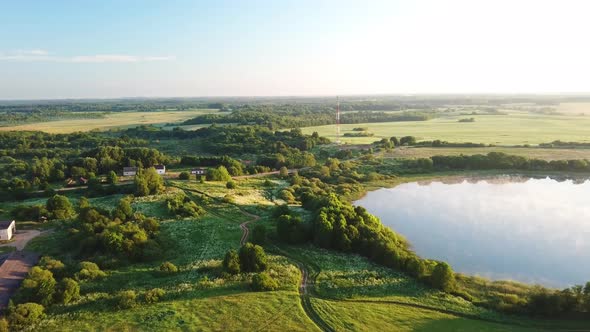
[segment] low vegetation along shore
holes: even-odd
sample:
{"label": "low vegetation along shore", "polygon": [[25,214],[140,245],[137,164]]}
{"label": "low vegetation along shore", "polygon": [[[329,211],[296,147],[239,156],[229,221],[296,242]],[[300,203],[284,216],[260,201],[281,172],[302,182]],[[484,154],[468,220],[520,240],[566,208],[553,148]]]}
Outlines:
{"label": "low vegetation along shore", "polygon": [[[507,281],[494,281],[456,273],[448,263],[417,256],[403,236],[382,225],[379,219],[351,202],[371,189],[416,180],[499,174],[527,174],[585,178],[590,174],[590,165],[586,159],[557,159],[493,151],[482,154],[426,154],[410,158],[396,155],[397,151],[428,149],[485,149],[489,144],[448,143],[443,136],[427,140],[412,136],[371,137],[371,145],[337,145],[316,132],[284,128],[306,124],[314,110],[279,107],[274,116],[256,120],[266,106],[250,105],[249,110],[228,105],[212,105],[222,110],[216,116],[202,115],[184,125],[199,123],[208,126],[194,131],[141,125],[115,131],[64,134],[12,131],[0,132],[1,206],[2,217],[28,223],[32,228],[52,230],[30,241],[25,250],[42,256],[13,294],[0,319],[0,330],[78,331],[83,330],[257,330],[330,331],[353,330],[439,331],[476,330],[495,331],[584,330],[590,326],[590,283],[559,290]],[[380,111],[374,114],[358,113],[347,118],[362,136],[374,130],[355,121],[391,121],[389,112]],[[436,112],[421,110],[396,116],[396,121],[429,122],[439,118]],[[585,149],[584,143],[569,142],[566,148],[555,142],[541,149]],[[209,125],[228,115],[242,125]],[[486,122],[474,115],[475,123],[453,122],[453,126],[470,126]],[[322,110],[311,125],[319,125],[326,118]],[[271,121],[272,125],[253,125],[251,121]],[[133,167],[134,173],[123,175],[123,167]]]}

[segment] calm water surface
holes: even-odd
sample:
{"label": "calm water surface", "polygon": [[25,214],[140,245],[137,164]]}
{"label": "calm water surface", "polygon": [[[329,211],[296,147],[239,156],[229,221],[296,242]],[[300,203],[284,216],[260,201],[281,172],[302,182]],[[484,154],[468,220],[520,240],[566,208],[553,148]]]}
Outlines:
{"label": "calm water surface", "polygon": [[550,179],[529,179],[503,177],[486,180],[461,180],[451,184],[439,182],[402,184],[394,188],[377,190],[369,193],[355,204],[363,206],[370,212],[381,218],[382,222],[405,236],[420,256],[448,261],[456,271],[498,279],[509,279],[555,287],[565,287],[590,281],[590,181],[558,181]]}

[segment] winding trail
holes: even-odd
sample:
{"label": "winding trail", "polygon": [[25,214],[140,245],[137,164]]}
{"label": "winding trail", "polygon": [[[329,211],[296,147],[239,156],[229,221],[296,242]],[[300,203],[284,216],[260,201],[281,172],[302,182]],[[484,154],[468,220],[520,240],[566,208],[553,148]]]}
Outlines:
{"label": "winding trail", "polygon": [[239,244],[243,246],[246,243],[249,236],[249,231],[248,224],[258,221],[260,218],[260,216],[249,213],[239,208],[240,212],[251,219],[240,224],[240,228],[241,228],[243,233]]}

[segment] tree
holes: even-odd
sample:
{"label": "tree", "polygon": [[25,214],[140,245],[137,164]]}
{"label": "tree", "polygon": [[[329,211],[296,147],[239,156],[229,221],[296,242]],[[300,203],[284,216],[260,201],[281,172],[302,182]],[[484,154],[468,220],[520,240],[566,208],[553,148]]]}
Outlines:
{"label": "tree", "polygon": [[107,183],[113,185],[118,183],[118,178],[117,174],[113,171],[110,171],[107,175]]}
{"label": "tree", "polygon": [[282,166],[279,171],[279,175],[281,178],[285,178],[288,177],[289,173],[287,167],[283,166]]}
{"label": "tree", "polygon": [[430,278],[432,286],[441,290],[448,292],[455,290],[456,283],[454,273],[451,268],[448,264],[444,262],[439,262],[435,267]]}
{"label": "tree", "polygon": [[235,182],[230,180],[230,182],[229,180],[226,184],[226,188],[229,189],[235,189],[237,187]]}
{"label": "tree", "polygon": [[149,188],[149,192],[151,195],[155,195],[160,193],[164,187],[162,178],[153,167],[151,167],[146,170],[145,171],[143,175],[146,180],[148,188]]}
{"label": "tree", "polygon": [[78,283],[73,279],[69,278],[65,278],[60,282],[58,295],[60,303],[67,304],[80,298],[80,287]]}
{"label": "tree", "polygon": [[84,196],[80,197],[78,204],[79,210],[82,211],[82,210],[90,208],[90,204],[89,200],[85,197]]}
{"label": "tree", "polygon": [[22,286],[23,291],[22,295],[27,301],[36,302],[46,306],[52,303],[55,292],[56,280],[55,280],[51,271],[36,266],[31,269],[27,278],[23,281]]}
{"label": "tree", "polygon": [[252,288],[256,291],[272,291],[277,289],[278,287],[278,282],[267,273],[265,272],[261,272],[259,273],[254,275],[252,279]]}
{"label": "tree", "polygon": [[136,196],[140,197],[149,195],[150,192],[147,183],[146,179],[142,176],[138,175],[136,175],[134,181],[135,191],[134,189],[135,196]]}
{"label": "tree", "polygon": [[46,207],[51,214],[54,219],[66,219],[74,215],[74,208],[69,200],[66,196],[58,195],[57,194],[47,200]]}
{"label": "tree", "polygon": [[223,269],[228,273],[232,274],[236,274],[240,273],[240,260],[238,254],[235,250],[229,250],[226,254],[223,261]]}
{"label": "tree", "polygon": [[224,166],[220,166],[216,168],[208,170],[206,176],[207,180],[212,181],[227,181],[231,180],[231,176],[227,170]]}
{"label": "tree", "polygon": [[266,228],[264,225],[260,224],[254,227],[252,231],[252,242],[255,244],[262,245],[265,243],[266,239]]}
{"label": "tree", "polygon": [[0,332],[9,332],[9,328],[8,321],[4,318],[0,318]]}
{"label": "tree", "polygon": [[248,242],[240,248],[239,255],[240,267],[242,271],[247,272],[257,272],[264,271],[267,267],[267,260],[266,255],[262,247]]}
{"label": "tree", "polygon": [[184,171],[180,173],[178,177],[179,180],[189,180],[190,178],[190,173],[186,171]]}
{"label": "tree", "polygon": [[113,217],[118,219],[122,221],[125,221],[130,220],[133,215],[133,209],[131,205],[132,197],[127,196],[129,197],[122,198],[119,202],[113,213]]}
{"label": "tree", "polygon": [[99,279],[105,277],[106,273],[103,271],[101,271],[97,264],[87,261],[82,261],[79,265],[80,270],[75,275],[76,279],[81,280],[90,280]]}

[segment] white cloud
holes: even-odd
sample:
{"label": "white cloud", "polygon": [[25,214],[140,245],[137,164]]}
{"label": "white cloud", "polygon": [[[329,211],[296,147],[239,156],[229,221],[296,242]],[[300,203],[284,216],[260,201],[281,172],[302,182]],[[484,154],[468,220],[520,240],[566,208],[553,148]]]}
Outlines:
{"label": "white cloud", "polygon": [[32,62],[36,61],[53,62],[80,63],[130,63],[141,62],[166,61],[175,60],[176,56],[143,56],[114,54],[106,54],[86,55],[66,57],[56,56],[50,56],[48,51],[36,49],[37,50],[29,50],[25,51],[21,50],[15,52],[5,53],[0,53],[0,61],[15,61]]}

